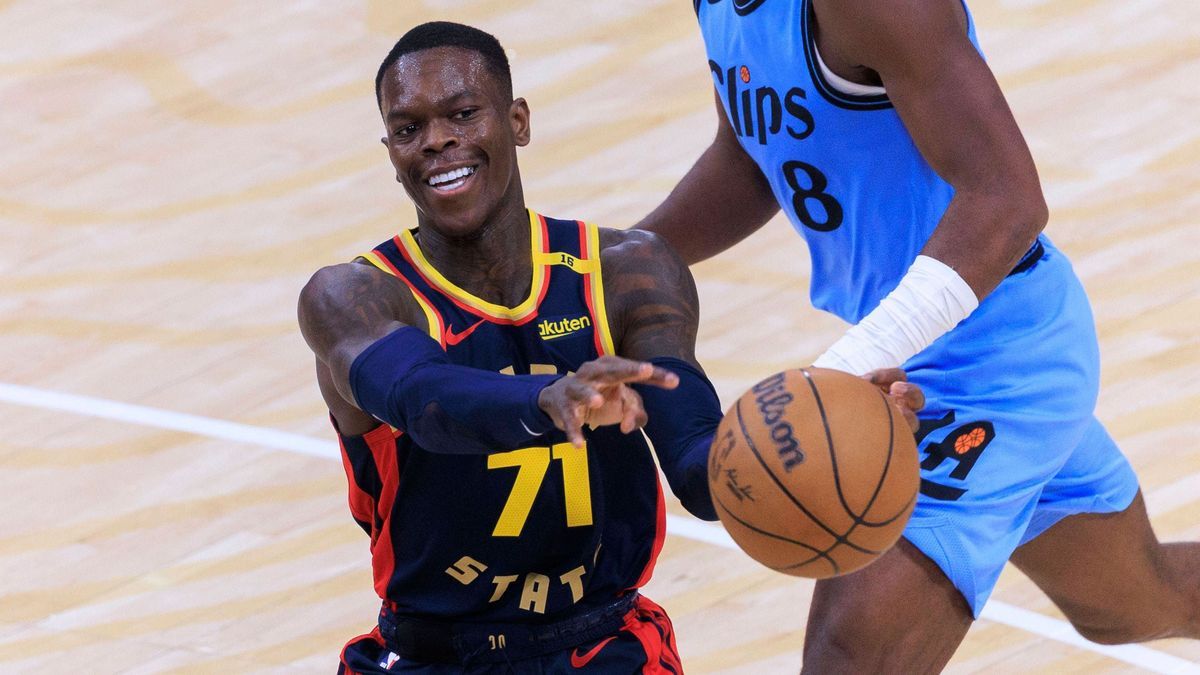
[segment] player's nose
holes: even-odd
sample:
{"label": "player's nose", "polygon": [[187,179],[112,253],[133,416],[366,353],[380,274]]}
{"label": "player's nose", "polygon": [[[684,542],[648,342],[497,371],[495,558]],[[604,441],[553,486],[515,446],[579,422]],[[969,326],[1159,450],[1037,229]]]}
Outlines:
{"label": "player's nose", "polygon": [[443,152],[458,145],[458,140],[454,131],[448,123],[440,121],[427,124],[422,140],[422,152],[428,154],[435,154]]}

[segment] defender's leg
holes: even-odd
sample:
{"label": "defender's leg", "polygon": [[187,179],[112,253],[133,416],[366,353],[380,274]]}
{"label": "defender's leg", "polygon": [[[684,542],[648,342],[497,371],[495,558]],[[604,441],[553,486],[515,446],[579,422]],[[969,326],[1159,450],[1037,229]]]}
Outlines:
{"label": "defender's leg", "polygon": [[803,673],[937,673],[946,665],[973,621],[972,614],[962,595],[938,567],[907,540],[902,539],[896,546],[866,568],[842,577],[822,580],[817,583],[810,611],[804,649]]}
{"label": "defender's leg", "polygon": [[1105,514],[1083,514],[1066,517],[1015,552],[1011,560],[1049,596],[1084,637],[1103,644],[1116,644],[1168,637],[1200,638],[1200,543],[1161,544],[1153,532],[1140,490],[1131,505],[1122,512]]}

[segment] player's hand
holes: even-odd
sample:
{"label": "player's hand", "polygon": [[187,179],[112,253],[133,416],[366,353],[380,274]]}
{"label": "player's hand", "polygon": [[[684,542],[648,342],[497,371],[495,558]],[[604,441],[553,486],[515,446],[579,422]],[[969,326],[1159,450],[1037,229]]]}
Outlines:
{"label": "player's hand", "polygon": [[890,368],[872,371],[863,377],[880,388],[892,404],[903,416],[914,433],[918,432],[919,424],[916,413],[924,407],[925,397],[921,389],[915,384],[907,381],[907,377],[904,371],[898,368]]}
{"label": "player's hand", "polygon": [[539,406],[554,422],[556,427],[565,432],[571,443],[577,447],[582,447],[584,440],[582,429],[584,423],[595,427],[620,423],[622,433],[629,433],[645,425],[648,418],[640,396],[628,385],[637,383],[672,389],[678,385],[678,375],[646,362],[635,361],[613,356],[605,356],[583,364],[576,373],[561,378],[541,391],[538,401]]}

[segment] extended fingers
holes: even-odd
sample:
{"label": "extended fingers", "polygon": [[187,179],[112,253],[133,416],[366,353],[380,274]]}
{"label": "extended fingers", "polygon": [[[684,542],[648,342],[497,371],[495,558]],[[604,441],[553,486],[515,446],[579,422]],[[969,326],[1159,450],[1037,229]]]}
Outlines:
{"label": "extended fingers", "polygon": [[645,425],[648,419],[641,397],[627,384],[637,382],[670,389],[678,385],[678,375],[649,363],[614,357],[602,357],[582,365],[576,373],[560,379],[545,389],[539,399],[539,404],[551,417],[574,446],[580,447],[584,444],[583,425],[588,424],[595,426],[618,424],[624,433],[629,433]]}
{"label": "extended fingers", "polygon": [[899,368],[885,368],[872,371],[862,376],[873,384],[880,386],[886,391],[893,383],[900,382],[907,382],[907,377],[905,371]]}
{"label": "extended fingers", "polygon": [[889,388],[887,396],[890,401],[903,416],[910,429],[915,433],[919,430],[919,421],[915,413],[924,407],[925,397],[921,389],[914,384],[906,382],[893,382]]}
{"label": "extended fingers", "polygon": [[588,383],[575,377],[568,376],[560,379],[549,386],[539,395],[539,405],[551,418],[557,427],[564,432],[573,445],[580,448],[584,442],[582,427],[587,422],[591,411],[604,405],[605,398],[602,393]]}
{"label": "extended fingers", "polygon": [[585,441],[582,430],[582,426],[589,423],[592,411],[602,407],[606,401],[603,394],[586,382],[573,378],[567,378],[570,380],[567,386],[570,425],[564,429],[569,441],[576,447],[582,447]]}
{"label": "extended fingers", "polygon": [[907,382],[894,382],[889,387],[888,394],[899,401],[906,408],[914,412],[920,411],[925,406],[925,396],[920,387],[913,383]]}
{"label": "extended fingers", "polygon": [[621,398],[622,410],[621,431],[627,434],[637,429],[644,427],[649,418],[645,411],[643,401],[637,392],[626,386],[621,386],[619,394]]}
{"label": "extended fingers", "polygon": [[639,383],[671,389],[678,385],[678,376],[671,372],[647,362],[637,361],[614,356],[604,356],[584,364],[576,373],[577,377],[603,385],[611,385],[625,383]]}

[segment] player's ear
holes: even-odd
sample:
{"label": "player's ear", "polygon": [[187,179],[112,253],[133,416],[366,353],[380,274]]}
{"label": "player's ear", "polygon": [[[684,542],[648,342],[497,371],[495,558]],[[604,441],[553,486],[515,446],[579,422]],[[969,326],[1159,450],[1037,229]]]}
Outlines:
{"label": "player's ear", "polygon": [[[396,168],[396,175],[395,175],[397,182],[402,182],[400,174],[399,167],[394,163],[396,162],[389,151],[389,159],[392,163],[394,168]],[[386,135],[382,137],[381,136],[380,141],[384,146],[390,150],[389,140]]]}
{"label": "player's ear", "polygon": [[531,136],[530,125],[530,110],[524,98],[516,98],[510,106],[509,113],[509,120],[516,146],[526,146],[530,141]]}

